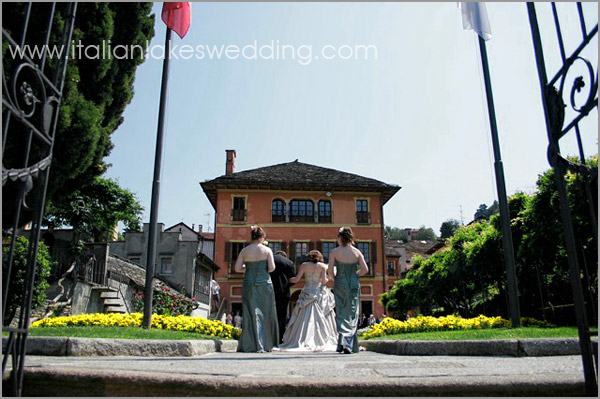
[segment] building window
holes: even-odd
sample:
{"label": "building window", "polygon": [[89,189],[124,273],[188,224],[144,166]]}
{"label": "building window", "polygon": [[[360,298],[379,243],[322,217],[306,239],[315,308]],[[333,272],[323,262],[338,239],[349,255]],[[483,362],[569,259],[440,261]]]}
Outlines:
{"label": "building window", "polygon": [[162,258],[161,259],[161,273],[164,274],[171,274],[173,270],[172,269],[172,258],[170,257],[164,257]]}
{"label": "building window", "polygon": [[239,255],[242,250],[247,244],[246,242],[233,242],[227,241],[229,242],[225,242],[225,250],[224,252],[225,256],[224,260],[228,266],[230,274],[236,273],[234,267],[235,264]]}
{"label": "building window", "polygon": [[328,200],[320,200],[318,203],[318,222],[321,223],[332,223],[332,211],[331,202]]}
{"label": "building window", "polygon": [[323,242],[322,245],[322,254],[324,258],[324,262],[327,263],[329,262],[329,255],[331,252],[335,247],[335,242]]}
{"label": "building window", "polygon": [[389,261],[387,265],[388,272],[388,276],[395,276],[395,265],[393,261]]}
{"label": "building window", "polygon": [[281,250],[281,242],[269,242],[269,244],[268,244],[271,249],[273,253],[274,254],[279,251]]}
{"label": "building window", "polygon": [[290,203],[290,222],[310,223],[314,223],[314,203],[310,200],[292,200]]}
{"label": "building window", "polygon": [[295,243],[295,262],[297,263],[301,263],[307,261],[308,246],[308,242],[299,242]]}
{"label": "building window", "polygon": [[244,242],[232,242],[231,245],[231,256],[232,264],[235,264],[239,255],[239,254],[242,250],[244,248],[245,244]]}
{"label": "building window", "polygon": [[285,222],[285,203],[283,200],[277,199],[272,201],[272,222]]}
{"label": "building window", "polygon": [[231,212],[232,220],[233,221],[245,221],[246,213],[246,198],[244,197],[233,197],[233,207]]}
{"label": "building window", "polygon": [[196,299],[196,301],[205,304],[209,304],[210,282],[211,271],[207,267],[197,265],[196,270],[196,275],[194,287],[194,291],[193,295]]}
{"label": "building window", "polygon": [[131,257],[129,258],[130,262],[135,263],[139,265],[141,265],[141,258],[139,257]]}
{"label": "building window", "polygon": [[368,200],[360,199],[362,200],[356,200],[356,212],[357,224],[369,224],[370,222],[370,214],[368,204]]}
{"label": "building window", "polygon": [[368,264],[366,265],[370,265],[370,243],[368,242],[358,242],[356,245],[357,249],[359,249],[363,255],[366,263]]}

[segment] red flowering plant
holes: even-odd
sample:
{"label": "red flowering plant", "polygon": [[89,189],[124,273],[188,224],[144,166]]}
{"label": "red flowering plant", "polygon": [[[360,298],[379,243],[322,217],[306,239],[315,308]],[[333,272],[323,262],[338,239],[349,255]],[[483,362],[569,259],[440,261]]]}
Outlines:
{"label": "red flowering plant", "polygon": [[[192,311],[198,307],[198,304],[195,300],[195,298],[190,298],[185,295],[185,287],[181,286],[182,293],[179,293],[163,283],[159,283],[159,286],[154,289],[152,304],[152,313],[154,314],[171,316],[186,315],[190,315]],[[139,292],[134,296],[133,303],[133,307],[136,312],[143,312],[144,306],[144,292]]]}

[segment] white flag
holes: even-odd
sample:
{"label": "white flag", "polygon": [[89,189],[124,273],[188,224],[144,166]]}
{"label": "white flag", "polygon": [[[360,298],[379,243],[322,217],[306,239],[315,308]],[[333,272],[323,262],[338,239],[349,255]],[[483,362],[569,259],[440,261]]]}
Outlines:
{"label": "white flag", "polygon": [[491,30],[486,9],[485,4],[481,2],[460,2],[460,6],[462,13],[463,29],[472,29],[482,38],[487,41],[487,40],[491,39]]}

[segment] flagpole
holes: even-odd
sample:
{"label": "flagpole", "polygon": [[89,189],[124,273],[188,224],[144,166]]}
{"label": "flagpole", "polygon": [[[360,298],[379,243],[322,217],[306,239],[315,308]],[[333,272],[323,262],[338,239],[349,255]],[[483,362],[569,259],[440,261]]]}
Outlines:
{"label": "flagpole", "polygon": [[493,149],[495,161],[494,163],[497,189],[499,200],[500,215],[502,228],[502,237],[506,271],[507,271],[507,293],[509,304],[509,313],[513,328],[520,327],[520,310],[519,306],[513,243],[510,227],[510,217],[507,198],[503,166],[500,149],[490,76],[487,55],[485,40],[478,34],[478,38],[484,77],[492,140]]}
{"label": "flagpole", "polygon": [[153,282],[156,259],[157,229],[158,209],[159,203],[161,167],[163,147],[164,129],[165,114],[167,94],[167,88],[169,73],[169,66],[171,42],[171,29],[167,26],[166,30],[165,47],[165,57],[163,62],[163,66],[159,110],[156,147],[155,155],[154,174],[152,190],[147,256],[146,267],[145,296],[144,294],[144,314],[142,322],[143,328],[148,329],[151,327],[152,317]]}

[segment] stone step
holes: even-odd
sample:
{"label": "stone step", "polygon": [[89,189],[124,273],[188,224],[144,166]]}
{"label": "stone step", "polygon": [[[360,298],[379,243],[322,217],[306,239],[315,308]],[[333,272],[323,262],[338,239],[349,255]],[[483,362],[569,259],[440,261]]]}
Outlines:
{"label": "stone step", "polygon": [[127,310],[125,306],[108,306],[106,307],[105,308],[105,312],[108,313],[127,313]]}
{"label": "stone step", "polygon": [[108,286],[102,285],[94,285],[96,286],[92,286],[92,290],[95,291],[103,292],[108,291],[116,291],[116,289]]}
{"label": "stone step", "polygon": [[100,294],[100,298],[105,299],[115,299],[120,297],[118,292],[116,291],[105,291]]}
{"label": "stone step", "polygon": [[119,298],[105,298],[103,304],[104,302],[104,306],[124,306],[124,305],[123,301]]}

